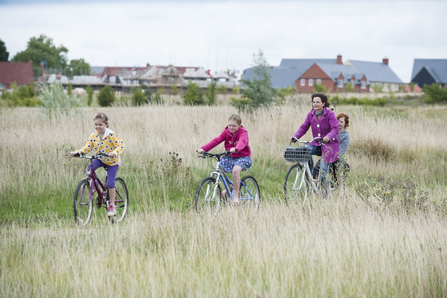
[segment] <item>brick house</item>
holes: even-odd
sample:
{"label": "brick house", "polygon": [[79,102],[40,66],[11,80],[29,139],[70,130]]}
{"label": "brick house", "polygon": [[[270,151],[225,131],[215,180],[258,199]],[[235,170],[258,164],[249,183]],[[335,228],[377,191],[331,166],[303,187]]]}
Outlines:
{"label": "brick house", "polygon": [[[355,92],[372,92],[371,85],[377,84],[381,84],[383,91],[388,91],[388,87],[393,91],[399,90],[399,86],[404,84],[396,74],[395,74],[389,66],[389,58],[384,58],[382,62],[372,62],[349,60],[344,63],[342,61],[342,56],[338,55],[336,59],[282,59],[280,66],[271,66],[271,79],[273,88],[283,88],[291,86],[295,87],[300,92],[312,92],[316,83],[321,82],[327,89],[331,88],[332,91],[346,91],[346,84],[349,83],[353,85]],[[250,80],[254,79],[254,75],[253,68],[244,69],[242,79]]]}
{"label": "brick house", "polygon": [[356,72],[356,69],[349,65],[343,65],[341,55],[338,55],[336,64],[315,63],[298,78],[295,82],[295,88],[301,92],[313,92],[315,84],[321,84],[328,90],[335,92],[342,92],[347,90],[347,84],[351,84],[353,92],[369,92],[369,83],[366,78],[365,74]]}
{"label": "brick house", "polygon": [[4,91],[10,89],[12,83],[16,83],[18,87],[19,86],[29,84],[33,82],[34,78],[32,64],[31,60],[28,62],[0,62],[0,95]]}
{"label": "brick house", "polygon": [[430,85],[434,83],[440,84],[442,88],[447,88],[447,59],[414,59],[411,81],[417,85],[422,88],[425,84]]}

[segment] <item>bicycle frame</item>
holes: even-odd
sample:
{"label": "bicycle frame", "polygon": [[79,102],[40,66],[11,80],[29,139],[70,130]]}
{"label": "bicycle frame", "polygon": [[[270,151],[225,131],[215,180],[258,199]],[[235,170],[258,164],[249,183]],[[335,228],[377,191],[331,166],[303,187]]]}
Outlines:
{"label": "bicycle frame", "polygon": [[[107,182],[107,173],[106,175],[104,184],[102,182],[98,177],[93,168],[93,160],[98,158],[94,156],[89,157],[85,156],[80,156],[84,158],[91,159],[87,167],[86,174],[91,182],[89,197],[87,204],[92,200],[93,194],[95,189],[98,194],[102,205],[107,208],[108,206],[106,198],[107,194],[107,188],[104,186]],[[123,199],[120,193],[116,189],[116,195],[115,204],[118,203],[123,202]],[[82,191],[80,198],[80,205],[84,194],[84,188]]]}
{"label": "bicycle frame", "polygon": [[[233,183],[228,177],[223,170],[220,165],[220,158],[218,158],[213,172],[211,172],[209,176],[211,177],[215,177],[216,185],[214,191],[213,198],[216,194],[218,182],[220,180],[223,184],[225,188],[231,199],[233,199],[234,195],[231,191],[230,186],[234,184]],[[240,197],[240,200],[252,200],[254,196],[250,193],[248,189],[246,189],[248,193],[250,196],[247,198]],[[246,188],[245,184],[241,181],[241,186]]]}

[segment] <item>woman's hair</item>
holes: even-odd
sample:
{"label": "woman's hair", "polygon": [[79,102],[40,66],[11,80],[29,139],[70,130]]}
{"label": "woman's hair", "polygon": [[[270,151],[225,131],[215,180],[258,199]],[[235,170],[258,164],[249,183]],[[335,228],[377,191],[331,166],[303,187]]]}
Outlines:
{"label": "woman's hair", "polygon": [[230,116],[228,120],[228,121],[232,120],[236,122],[239,126],[242,126],[242,121],[240,116],[236,114],[234,114]]}
{"label": "woman's hair", "polygon": [[338,121],[340,118],[344,118],[345,122],[345,129],[349,127],[349,116],[345,113],[339,113],[336,117]]}
{"label": "woman's hair", "polygon": [[95,120],[99,119],[103,121],[106,125],[108,128],[108,118],[106,114],[102,112],[99,112],[95,115],[94,120]]}
{"label": "woman's hair", "polygon": [[313,103],[313,99],[316,97],[322,98],[321,99],[321,100],[324,105],[324,107],[329,108],[330,106],[330,102],[328,100],[328,96],[323,93],[313,93],[311,97]]}

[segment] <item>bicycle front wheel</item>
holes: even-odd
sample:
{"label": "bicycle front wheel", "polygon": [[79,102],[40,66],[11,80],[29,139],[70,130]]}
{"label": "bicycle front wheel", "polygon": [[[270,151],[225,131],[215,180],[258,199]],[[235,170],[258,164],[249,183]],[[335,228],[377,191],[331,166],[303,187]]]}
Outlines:
{"label": "bicycle front wheel", "polygon": [[246,207],[253,210],[255,212],[257,212],[259,208],[261,200],[260,189],[258,184],[254,177],[250,176],[246,176],[241,179],[240,194],[240,198],[242,207]]}
{"label": "bicycle front wheel", "polygon": [[125,217],[127,213],[129,201],[127,186],[122,178],[116,178],[115,181],[116,192],[115,201],[116,214],[114,217],[110,217],[113,223],[117,223],[123,220]]}
{"label": "bicycle front wheel", "polygon": [[90,188],[91,190],[90,181],[86,178],[78,183],[75,193],[74,198],[74,205],[73,203],[74,211],[74,217],[76,224],[81,225],[79,226],[84,226],[88,224],[91,218],[93,209],[93,199],[90,199]]}
{"label": "bicycle front wheel", "polygon": [[284,196],[286,205],[290,206],[296,204],[304,204],[307,199],[310,187],[309,182],[305,174],[305,168],[299,164],[294,164],[288,171],[286,175],[284,186]]}
{"label": "bicycle front wheel", "polygon": [[215,178],[207,177],[202,180],[199,184],[195,196],[195,208],[198,213],[205,216],[210,217],[215,217],[219,211],[221,204],[221,197],[222,195],[220,186],[216,182]]}

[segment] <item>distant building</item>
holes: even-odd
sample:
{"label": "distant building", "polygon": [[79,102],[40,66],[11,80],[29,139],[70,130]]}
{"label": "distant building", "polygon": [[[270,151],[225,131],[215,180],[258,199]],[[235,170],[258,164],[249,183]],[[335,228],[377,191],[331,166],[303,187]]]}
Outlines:
{"label": "distant building", "polygon": [[[326,89],[337,92],[343,92],[349,90],[356,92],[369,92],[373,91],[370,86],[376,84],[380,84],[383,91],[388,91],[390,87],[393,92],[399,90],[399,85],[403,85],[402,81],[392,70],[388,65],[389,59],[384,58],[382,62],[367,62],[363,61],[349,60],[344,63],[342,61],[342,56],[338,55],[336,59],[283,59],[278,67],[275,66],[271,67],[272,88],[283,88],[292,86],[300,92],[313,92],[315,84],[322,84]],[[244,70],[242,79],[247,80],[253,80],[255,75],[252,67]],[[351,84],[352,88],[345,86]]]}
{"label": "distant building", "polygon": [[0,94],[6,90],[10,89],[12,83],[16,83],[18,87],[19,86],[29,84],[33,82],[34,78],[32,64],[31,60],[28,62],[0,62]]}
{"label": "distant building", "polygon": [[430,85],[434,83],[440,84],[443,88],[447,88],[447,59],[414,59],[411,81],[417,85],[422,88],[425,84]]}

